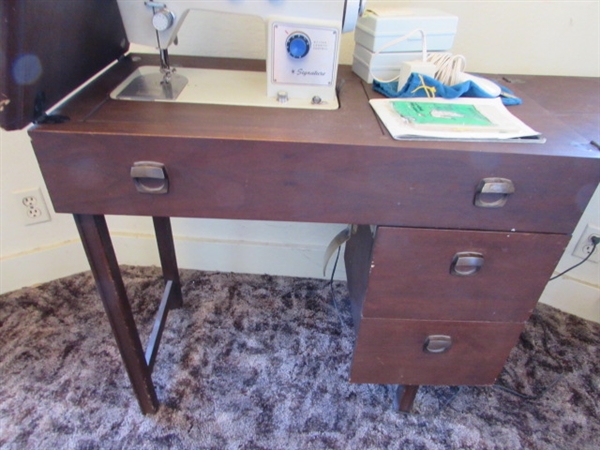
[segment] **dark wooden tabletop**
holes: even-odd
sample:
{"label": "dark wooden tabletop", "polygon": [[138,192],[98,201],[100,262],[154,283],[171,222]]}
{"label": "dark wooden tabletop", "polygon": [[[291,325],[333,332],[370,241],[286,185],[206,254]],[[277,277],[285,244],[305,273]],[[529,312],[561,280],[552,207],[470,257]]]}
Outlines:
{"label": "dark wooden tabletop", "polygon": [[600,142],[600,78],[594,77],[535,76],[529,75],[514,75],[510,76],[496,76],[497,80],[510,88],[514,88],[532,98],[540,105],[551,112],[585,138]]}
{"label": "dark wooden tabletop", "polygon": [[[368,99],[378,95],[346,66],[340,66],[338,78],[342,85],[339,97],[341,107],[334,111],[320,111],[291,109],[128,101],[109,99],[109,93],[139,66],[157,64],[157,55],[134,55],[125,58],[59,108],[57,112],[72,118],[67,124],[38,126],[33,132],[45,131],[193,137],[280,142],[322,143],[355,146],[441,149],[486,152],[516,153],[592,157],[600,157],[600,152],[594,152],[588,144],[598,133],[591,118],[595,109],[588,104],[598,99],[598,93],[588,102],[588,95],[597,85],[593,79],[583,78],[523,76],[505,78],[513,81],[506,84],[525,100],[522,105],[510,107],[511,112],[547,138],[546,144],[500,143],[485,146],[480,143],[415,142],[396,141],[391,138],[368,104]],[[264,61],[185,57],[172,57],[173,64],[188,67],[212,67],[263,70]],[[583,136],[570,129],[577,126],[581,105],[588,105],[588,122],[580,127]],[[565,97],[574,99],[571,108]],[[555,91],[560,94],[560,98],[551,95]],[[569,127],[561,119],[568,121]]]}

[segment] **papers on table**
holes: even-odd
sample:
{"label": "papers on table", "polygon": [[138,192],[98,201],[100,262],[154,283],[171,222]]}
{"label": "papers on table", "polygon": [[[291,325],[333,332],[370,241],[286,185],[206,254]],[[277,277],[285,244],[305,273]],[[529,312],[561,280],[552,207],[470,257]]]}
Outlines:
{"label": "papers on table", "polygon": [[544,142],[544,138],[508,111],[499,98],[460,98],[451,100],[440,98],[421,98],[389,99],[370,99],[370,104],[394,139],[447,140],[470,141],[488,141],[511,140],[522,142]]}

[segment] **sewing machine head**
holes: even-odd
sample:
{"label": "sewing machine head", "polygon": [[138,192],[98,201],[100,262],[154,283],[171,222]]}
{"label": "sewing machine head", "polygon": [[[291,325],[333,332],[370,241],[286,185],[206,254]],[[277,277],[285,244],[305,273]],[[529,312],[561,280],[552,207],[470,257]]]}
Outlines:
{"label": "sewing machine head", "polygon": [[[138,0],[118,0],[119,8],[129,42],[159,48],[161,69],[143,68],[120,86],[111,94],[114,98],[162,101],[181,101],[205,103],[248,104],[259,106],[279,106],[297,108],[336,109],[338,105],[335,88],[341,33],[353,30],[357,20],[364,9],[367,0],[165,0],[161,2]],[[255,73],[236,74],[231,71],[220,71],[214,74],[194,73],[199,69],[171,68],[168,59],[168,47],[177,42],[177,33],[190,10],[201,10],[257,16],[265,21],[267,29],[267,49],[266,74],[261,72],[259,80]],[[202,90],[202,84],[218,82],[224,78],[230,79],[228,85],[241,83],[238,93],[219,96],[214,86],[208,86]],[[195,91],[181,94],[185,90]]]}

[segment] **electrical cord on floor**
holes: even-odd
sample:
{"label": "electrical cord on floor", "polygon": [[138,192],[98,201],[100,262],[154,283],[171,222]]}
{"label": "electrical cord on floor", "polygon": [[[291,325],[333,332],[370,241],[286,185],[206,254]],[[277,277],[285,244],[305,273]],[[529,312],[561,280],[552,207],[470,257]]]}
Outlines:
{"label": "electrical cord on floor", "polygon": [[544,388],[538,394],[532,395],[525,394],[499,384],[495,384],[494,387],[510,394],[518,397],[522,399],[530,401],[534,401],[538,400],[543,397],[546,393],[555,387],[558,383],[560,381],[564,378],[564,375],[560,375],[551,384]]}
{"label": "electrical cord on floor", "polygon": [[458,386],[455,392],[445,401],[440,403],[440,404],[437,409],[432,415],[438,415],[440,414],[450,406],[452,402],[456,399],[461,392],[462,388],[462,386]]}
{"label": "electrical cord on floor", "polygon": [[549,281],[552,281],[558,278],[567,273],[586,262],[592,255],[595,251],[597,246],[600,242],[600,237],[594,236],[592,236],[591,240],[592,244],[592,248],[585,258],[580,262],[572,266],[566,270],[550,278]]}
{"label": "electrical cord on floor", "polygon": [[543,330],[543,334],[542,343],[546,354],[553,360],[554,360],[559,367],[559,374],[555,380],[545,387],[540,390],[537,394],[531,395],[523,393],[500,384],[494,384],[493,387],[525,400],[532,401],[537,401],[545,395],[557,385],[565,377],[563,364],[552,353],[548,347],[548,330],[546,326],[543,322],[539,322]]}
{"label": "electrical cord on floor", "polygon": [[335,293],[333,285],[334,277],[339,259],[341,250],[341,246],[339,246],[337,250],[336,256],[332,270],[330,281],[329,280],[332,301],[333,305],[338,317],[340,323],[343,329],[346,326],[341,316],[336,300]]}
{"label": "electrical cord on floor", "polygon": [[[564,377],[562,365],[561,367],[560,374],[554,381],[544,388],[537,394],[533,395],[524,394],[515,390],[499,384],[495,384],[494,387],[525,400],[531,401],[535,401],[540,399],[549,391],[555,387]],[[596,248],[600,242],[600,237],[592,236],[591,240],[592,244],[591,250],[583,260],[564,271],[550,278],[550,281],[554,280],[569,272],[587,261],[592,255],[595,252]],[[547,337],[548,332],[546,327],[542,322],[542,326],[544,331],[543,345],[546,352],[559,366],[561,365],[560,361],[552,355],[547,346],[548,336]]]}

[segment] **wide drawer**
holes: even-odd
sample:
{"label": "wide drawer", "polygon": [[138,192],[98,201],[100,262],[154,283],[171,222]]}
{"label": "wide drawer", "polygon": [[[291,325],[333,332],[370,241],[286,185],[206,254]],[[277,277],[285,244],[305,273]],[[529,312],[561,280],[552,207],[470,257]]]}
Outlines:
{"label": "wide drawer", "polygon": [[[237,140],[82,133],[32,129],[31,133],[35,151],[56,212],[91,214],[116,214],[347,223],[360,223],[397,226],[571,233],[599,180],[598,160],[592,158],[450,150],[412,147],[396,148],[371,146],[314,144],[299,142]],[[170,185],[165,193],[139,194],[131,177],[131,168],[141,160],[162,163]],[[508,193],[484,195],[507,198],[502,207],[479,207],[474,204],[477,188]],[[485,198],[484,202],[495,204],[495,199]]]}
{"label": "wide drawer", "polygon": [[568,235],[521,233],[509,233],[379,227],[376,234],[366,296],[362,311],[363,317],[441,320],[460,320],[520,322],[528,319],[563,252],[569,240]]}
{"label": "wide drawer", "polygon": [[[360,383],[429,385],[488,385],[494,383],[523,328],[523,323],[468,322],[419,321],[362,318],[351,369],[351,382]],[[449,349],[441,353],[431,353],[425,350],[426,341],[434,336],[448,336],[452,344]]]}

